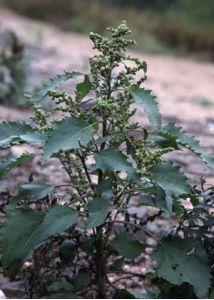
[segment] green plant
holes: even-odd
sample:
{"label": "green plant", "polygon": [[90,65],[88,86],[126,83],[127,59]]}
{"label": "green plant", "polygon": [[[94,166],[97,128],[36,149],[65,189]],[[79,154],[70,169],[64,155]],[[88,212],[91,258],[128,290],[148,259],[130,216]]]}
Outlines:
{"label": "green plant", "polygon": [[[99,53],[90,59],[90,75],[77,72],[67,72],[52,79],[39,90],[33,97],[27,96],[34,109],[34,127],[25,123],[1,123],[0,128],[0,148],[7,148],[17,144],[27,143],[39,149],[33,154],[27,153],[16,159],[7,159],[0,164],[1,176],[33,155],[40,155],[42,166],[49,159],[54,158],[60,161],[69,179],[63,206],[58,200],[57,193],[64,185],[53,186],[47,182],[33,181],[31,177],[29,182],[21,185],[19,193],[10,198],[4,209],[6,217],[1,227],[1,261],[5,276],[13,278],[21,271],[25,273],[27,297],[96,297],[135,298],[158,295],[158,290],[149,285],[154,282],[154,278],[162,278],[167,284],[186,285],[193,289],[197,297],[206,297],[209,293],[211,281],[210,267],[206,252],[197,239],[182,237],[172,228],[169,236],[160,237],[150,232],[146,225],[150,222],[154,222],[162,215],[181,214],[182,208],[180,200],[192,196],[192,189],[184,175],[180,172],[179,167],[162,158],[163,154],[176,150],[181,146],[189,149],[198,155],[210,166],[214,167],[214,158],[208,155],[195,139],[173,123],[163,125],[155,98],[150,91],[143,88],[142,84],[146,79],[147,65],[139,59],[126,54],[126,47],[135,43],[126,37],[131,33],[124,21],[118,28],[109,28],[110,39],[91,32],[90,37]],[[135,272],[132,268],[135,259],[149,249],[154,247],[152,257],[157,263],[157,268],[150,273]],[[132,104],[142,105],[154,129],[151,133],[136,122],[129,122],[137,110]],[[84,79],[76,85],[74,96],[57,91],[57,87],[68,80],[79,77]],[[132,289],[121,288],[119,282],[124,279],[139,278],[139,287],[144,293],[139,293]],[[48,115],[38,103],[47,96],[51,97],[55,105],[55,110],[60,113]],[[153,207],[152,213],[143,219],[131,209],[144,206]],[[136,79],[136,74],[143,70],[144,76]],[[148,240],[153,240],[152,246]]]}
{"label": "green plant", "polygon": [[26,77],[27,73],[25,52],[25,48],[23,43],[19,39],[13,31],[9,31],[4,33],[2,48],[0,52],[0,88],[1,86],[0,95],[0,103],[10,106],[18,106],[23,104],[23,96],[26,85]]}

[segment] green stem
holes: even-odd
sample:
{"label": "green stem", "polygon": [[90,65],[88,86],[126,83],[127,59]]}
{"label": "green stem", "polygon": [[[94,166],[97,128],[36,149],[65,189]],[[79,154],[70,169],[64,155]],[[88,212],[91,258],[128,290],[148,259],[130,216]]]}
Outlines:
{"label": "green stem", "polygon": [[94,187],[90,176],[88,170],[84,159],[81,155],[81,154],[78,155],[79,157],[85,172],[86,176],[91,187],[94,192],[95,190],[95,188]]}
{"label": "green stem", "polygon": [[104,250],[103,235],[102,226],[99,226],[97,229],[97,234],[96,247],[97,251],[96,253],[96,257],[97,275],[96,273],[97,280],[97,284],[98,288],[99,298],[103,299],[106,298],[106,287],[105,283],[106,271],[106,262],[104,254]]}

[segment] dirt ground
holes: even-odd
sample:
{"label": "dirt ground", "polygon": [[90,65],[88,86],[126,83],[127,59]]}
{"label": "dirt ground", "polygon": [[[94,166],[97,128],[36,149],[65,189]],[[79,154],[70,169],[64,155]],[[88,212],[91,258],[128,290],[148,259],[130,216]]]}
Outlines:
{"label": "dirt ground", "polygon": [[[154,55],[132,52],[132,53],[148,63],[148,79],[145,85],[148,88],[152,89],[157,98],[160,105],[160,109],[165,121],[174,121],[183,126],[185,130],[194,135],[200,140],[202,145],[206,147],[207,151],[214,154],[214,85],[213,81],[214,75],[214,65],[210,63],[205,63],[187,60],[183,58],[172,57],[168,56]],[[17,15],[9,11],[4,10],[0,10],[0,39],[2,33],[6,30],[11,29],[16,32],[26,46],[30,68],[29,77],[29,84],[34,87],[50,77],[65,70],[69,71],[76,70],[87,71],[88,65],[88,57],[94,54],[91,43],[87,36],[72,33],[64,32],[50,25],[28,19]],[[200,176],[204,176],[209,184],[214,184],[214,174],[213,170],[209,169],[194,155],[188,151],[183,152],[177,150],[175,154],[171,155],[170,159],[180,164],[193,183],[199,183]],[[0,121],[6,120],[29,119],[30,113],[27,111],[16,109],[10,109],[0,106]],[[24,173],[26,166],[18,170],[14,170],[9,177],[2,181],[0,185],[0,190],[6,187],[14,188],[17,183],[22,182],[25,177]],[[67,178],[60,178],[62,173],[57,164],[48,166],[42,175],[44,177],[49,176],[50,181],[65,180]],[[17,283],[8,284],[7,280],[0,277],[0,288],[11,291],[15,294],[18,288]],[[139,107],[136,117],[138,121],[144,125],[148,124],[142,110]],[[18,155],[23,151],[20,147],[14,147],[13,154]],[[41,176],[38,165],[35,176]],[[37,166],[37,160],[33,162]]]}

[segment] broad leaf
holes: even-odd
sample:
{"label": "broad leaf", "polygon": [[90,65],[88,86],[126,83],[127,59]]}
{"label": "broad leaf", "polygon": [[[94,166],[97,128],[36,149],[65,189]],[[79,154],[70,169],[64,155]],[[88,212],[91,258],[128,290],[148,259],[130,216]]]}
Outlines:
{"label": "broad leaf", "polygon": [[39,146],[44,143],[44,142],[46,138],[46,134],[40,132],[31,127],[29,124],[17,122],[11,122],[9,123],[1,123],[0,126],[0,148],[6,148],[10,146],[11,145],[18,144],[22,142],[28,143],[29,144],[33,146]]}
{"label": "broad leaf", "polygon": [[2,257],[3,267],[7,276],[12,277],[16,275],[22,265],[32,254],[34,250],[44,242],[44,241],[53,236],[61,233],[70,227],[73,226],[77,219],[77,212],[67,206],[63,206],[57,205],[51,209],[46,215],[43,213],[29,209],[20,208],[15,210],[10,211],[1,231],[2,235]]}
{"label": "broad leaf", "polygon": [[74,293],[74,288],[72,284],[68,282],[64,279],[59,280],[61,281],[56,281],[48,287],[48,290],[50,293],[48,298],[53,299],[75,299],[76,297]]}
{"label": "broad leaf", "polygon": [[11,199],[11,204],[15,204],[22,200],[26,198],[33,202],[34,202],[54,193],[54,187],[51,185],[47,183],[43,182],[31,182],[33,183],[23,184],[22,185],[21,184],[19,193]]}
{"label": "broad leaf", "polygon": [[0,147],[3,148],[9,147],[11,143],[16,144],[20,143],[21,140],[20,135],[28,133],[32,133],[34,131],[32,127],[29,125],[25,123],[15,122],[12,122],[8,123],[1,123],[0,126]]}
{"label": "broad leaf", "polygon": [[156,261],[158,265],[157,270],[157,275],[176,285],[180,285],[185,282],[187,282],[192,285],[195,291],[196,295],[200,298],[206,298],[207,296],[210,285],[211,277],[208,259],[205,251],[199,243],[195,240],[190,238],[186,239],[181,239],[177,237],[170,237],[161,241],[158,245],[157,249],[153,252],[152,257]]}
{"label": "broad leaf", "polygon": [[176,137],[169,133],[170,132],[162,131],[157,131],[149,134],[149,140],[151,140],[155,142],[155,144],[156,144],[162,148],[164,148],[171,147],[175,149],[175,150],[178,149],[177,140],[176,142]]}
{"label": "broad leaf", "polygon": [[104,172],[108,173],[116,171],[122,172],[126,172],[129,176],[132,179],[136,177],[135,169],[133,168],[127,160],[127,158],[121,151],[114,149],[106,149],[94,155],[94,160],[95,158],[96,164],[90,167],[92,171],[100,169]]}
{"label": "broad leaf", "polygon": [[101,181],[97,186],[97,193],[98,197],[102,198],[106,200],[111,200],[114,196],[114,194],[112,190],[112,181],[109,177],[108,179]]}
{"label": "broad leaf", "polygon": [[158,208],[164,211],[171,211],[172,207],[170,207],[170,210],[167,206],[166,199],[166,195],[162,188],[161,189],[158,185],[156,188],[155,186],[155,193],[153,194],[143,195],[139,195],[138,206],[150,206]]}
{"label": "broad leaf", "polygon": [[182,131],[181,127],[180,127],[173,123],[169,123],[169,124],[162,127],[162,130],[166,131],[170,134],[176,138],[177,143],[178,143],[194,152],[195,154],[199,155],[206,164],[210,167],[214,168],[214,156],[209,155],[205,150],[204,148],[200,146],[199,142],[191,135],[186,133],[187,132]]}
{"label": "broad leaf", "polygon": [[187,178],[179,171],[179,167],[178,167],[167,162],[165,162],[156,165],[150,169],[151,174],[153,182],[157,184],[165,193],[165,199],[167,207],[170,213],[172,212],[172,198],[174,197],[178,197],[185,194],[189,194],[190,192],[190,187],[187,182]]}
{"label": "broad leaf", "polygon": [[180,171],[178,166],[173,165],[168,162],[164,162],[156,165],[150,169],[153,181],[159,185],[168,195],[173,196],[181,196],[181,195],[190,193],[190,187],[187,182],[187,178]]}
{"label": "broad leaf", "polygon": [[73,261],[76,255],[77,249],[72,241],[68,240],[65,240],[61,245],[59,249],[59,256],[62,263],[67,264]]}
{"label": "broad leaf", "polygon": [[83,145],[87,145],[91,139],[92,136],[96,129],[96,123],[90,124],[84,120],[73,117],[68,118],[64,119],[58,123],[56,125],[53,129],[48,138],[44,149],[43,158],[43,162],[49,158],[60,150],[68,150],[73,149],[75,150],[81,148],[80,143]]}
{"label": "broad leaf", "polygon": [[145,113],[148,117],[152,125],[153,125],[158,129],[160,129],[161,125],[161,116],[159,110],[158,105],[155,99],[155,96],[152,95],[150,90],[146,90],[142,88],[136,88],[132,90],[131,89],[132,96],[133,94],[134,102],[137,104],[139,104],[143,106]]}
{"label": "broad leaf", "polygon": [[79,101],[80,101],[90,92],[91,88],[92,85],[88,75],[85,75],[84,77],[84,81],[81,83],[77,84],[76,89],[76,94]]}
{"label": "broad leaf", "polygon": [[65,72],[65,73],[61,75],[57,75],[48,82],[46,83],[42,86],[39,89],[33,97],[33,101],[35,102],[39,102],[41,100],[46,96],[49,91],[54,90],[62,84],[68,80],[72,78],[78,77],[84,74],[81,74],[83,73],[73,71],[75,72]]}
{"label": "broad leaf", "polygon": [[30,145],[37,147],[43,145],[45,142],[47,138],[47,134],[43,133],[44,132],[35,131],[33,132],[20,135],[21,140],[25,142]]}
{"label": "broad leaf", "polygon": [[20,156],[21,157],[16,158],[12,158],[4,160],[5,161],[0,162],[0,179],[1,179],[12,169],[20,165],[27,160],[28,160],[34,157],[34,154],[26,153],[25,153]]}
{"label": "broad leaf", "polygon": [[117,235],[113,241],[112,245],[115,250],[124,257],[131,259],[135,259],[137,257],[143,252],[145,248],[143,244],[139,242],[135,236],[129,233],[122,233],[118,235]]}
{"label": "broad leaf", "polygon": [[109,203],[106,199],[102,198],[96,198],[89,202],[88,209],[88,211],[89,215],[86,224],[86,228],[91,228],[99,226],[103,224],[104,223],[107,216],[114,208],[114,206],[110,204]]}
{"label": "broad leaf", "polygon": [[71,282],[74,287],[76,291],[82,290],[83,289],[89,285],[91,281],[91,274],[86,272],[82,273],[80,273],[73,278]]}

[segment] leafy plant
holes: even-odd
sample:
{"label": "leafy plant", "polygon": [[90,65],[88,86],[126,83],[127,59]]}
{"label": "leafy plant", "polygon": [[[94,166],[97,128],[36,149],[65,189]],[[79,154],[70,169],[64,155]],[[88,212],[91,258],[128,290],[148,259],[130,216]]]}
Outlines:
{"label": "leafy plant", "polygon": [[[147,64],[134,57],[126,54],[126,48],[135,42],[126,37],[131,33],[125,22],[115,28],[109,28],[110,39],[91,32],[90,37],[99,53],[90,59],[90,75],[77,72],[67,72],[52,79],[33,96],[27,96],[34,110],[34,126],[24,123],[1,123],[0,146],[5,149],[14,145],[26,143],[38,148],[35,155],[40,155],[43,167],[47,160],[54,158],[60,161],[70,180],[67,186],[66,199],[64,205],[57,200],[57,194],[62,186],[53,186],[47,182],[33,181],[21,185],[19,193],[13,196],[4,210],[6,217],[1,227],[1,238],[2,264],[5,275],[13,279],[19,272],[24,272],[26,280],[26,290],[29,297],[75,297],[124,298],[159,297],[154,285],[164,281],[166,289],[170,286],[187,286],[192,289],[197,297],[207,297],[210,291],[211,281],[211,271],[208,254],[195,236],[181,235],[172,228],[169,236],[160,237],[148,230],[147,224],[156,220],[162,215],[176,214],[181,217],[183,210],[180,200],[192,196],[194,191],[179,167],[166,161],[161,155],[175,150],[182,146],[191,150],[202,158],[208,165],[213,167],[213,158],[204,151],[194,137],[184,132],[176,124],[162,124],[161,118],[156,100],[151,92],[141,86],[146,79]],[[149,248],[153,248],[152,257],[158,265],[152,273],[135,272],[132,267],[136,259]],[[136,122],[129,121],[136,111],[134,104],[142,106],[154,129],[151,133]],[[58,85],[75,77],[84,79],[76,85],[74,97],[57,90]],[[5,160],[1,165],[1,176],[29,157],[26,153],[22,158]],[[55,104],[55,110],[60,113],[51,116],[43,110],[39,102],[48,95]],[[153,208],[152,213],[145,218],[140,217],[137,213],[132,213],[132,208],[148,206]],[[139,278],[138,291],[120,285],[124,278],[128,280]],[[144,77],[136,78],[138,71],[143,71]],[[160,284],[159,288],[160,296],[164,293]]]}
{"label": "leafy plant", "polygon": [[22,97],[26,86],[26,81],[27,71],[26,62],[25,47],[24,45],[13,31],[9,31],[4,33],[3,40],[3,44],[0,53],[0,103],[10,106],[16,106],[23,105],[24,102]]}

